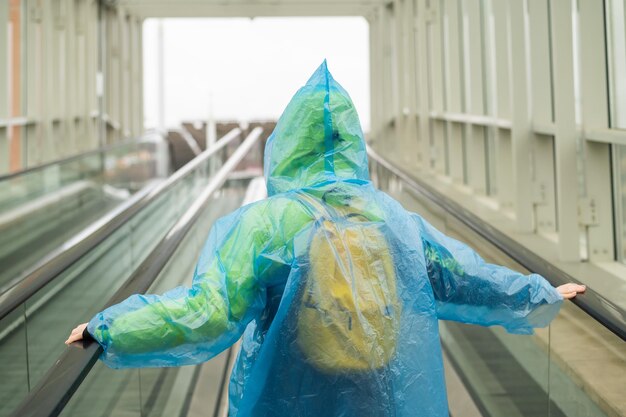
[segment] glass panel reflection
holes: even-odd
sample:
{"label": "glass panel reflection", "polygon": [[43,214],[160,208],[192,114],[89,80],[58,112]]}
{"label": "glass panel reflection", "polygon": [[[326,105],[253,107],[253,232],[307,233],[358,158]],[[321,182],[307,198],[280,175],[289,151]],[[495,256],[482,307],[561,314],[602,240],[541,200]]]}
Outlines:
{"label": "glass panel reflection", "polygon": [[[61,415],[65,417],[91,415],[96,411],[100,416],[137,415],[154,417],[184,415],[190,406],[191,396],[200,372],[200,366],[191,366],[176,368],[145,368],[138,370],[114,370],[104,367],[101,363],[97,363]],[[148,292],[161,293],[181,284],[190,285],[196,262],[210,228],[216,219],[241,206],[248,180],[230,181],[220,191],[216,192],[194,227],[185,238]],[[223,367],[227,364],[222,360],[218,374],[223,376]]]}
{"label": "glass panel reflection", "polygon": [[[623,341],[571,303],[565,303],[557,319],[552,322],[550,330],[550,394],[551,400],[563,410],[567,416],[581,417],[610,416],[622,416],[626,411],[626,397],[623,392],[626,385],[626,352]],[[554,411],[550,410],[549,416],[555,416]]]}
{"label": "glass panel reflection", "polygon": [[138,370],[134,369],[126,370],[114,370],[106,367],[101,362],[97,362],[63,410],[60,416],[65,417],[77,417],[97,415],[102,416],[142,417],[140,398],[140,392],[141,382]]}
{"label": "glass panel reflection", "polygon": [[22,305],[0,321],[0,355],[2,359],[0,366],[0,405],[0,417],[8,416],[13,408],[19,404],[19,401],[25,397],[29,389],[27,369],[28,359],[26,345],[26,334],[24,324],[24,306]]}
{"label": "glass panel reflection", "polygon": [[146,185],[154,183],[155,178],[163,174],[158,171],[159,159],[165,156],[160,154],[155,143],[147,141],[131,141],[100,152],[88,153],[82,156],[39,168],[0,180],[0,289],[10,287],[33,265],[62,244]]}
{"label": "glass panel reflection", "polygon": [[92,317],[132,273],[131,264],[130,235],[131,231],[128,225],[121,229],[46,286],[27,301],[27,313],[29,368],[31,384],[33,387],[56,360],[66,347],[64,341],[72,328]]}

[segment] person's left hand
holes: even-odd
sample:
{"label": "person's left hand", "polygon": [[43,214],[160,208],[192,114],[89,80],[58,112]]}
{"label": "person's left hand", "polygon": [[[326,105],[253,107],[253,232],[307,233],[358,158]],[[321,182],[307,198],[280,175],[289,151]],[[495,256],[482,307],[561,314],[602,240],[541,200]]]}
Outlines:
{"label": "person's left hand", "polygon": [[82,340],[83,338],[83,332],[86,327],[87,327],[88,323],[83,323],[78,326],[72,330],[71,334],[65,342],[66,345],[68,345],[75,341]]}

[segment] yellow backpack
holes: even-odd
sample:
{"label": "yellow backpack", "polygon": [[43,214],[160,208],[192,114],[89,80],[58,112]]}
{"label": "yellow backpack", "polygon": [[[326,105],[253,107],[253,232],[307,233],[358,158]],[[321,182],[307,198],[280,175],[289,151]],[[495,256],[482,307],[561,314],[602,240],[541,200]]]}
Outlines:
{"label": "yellow backpack", "polygon": [[395,354],[400,317],[400,306],[397,295],[395,270],[387,241],[377,225],[361,216],[344,217],[328,215],[328,210],[321,203],[304,193],[304,199],[318,218],[316,228],[309,248],[309,269],[306,277],[297,319],[297,342],[307,361],[319,370],[328,373],[375,370],[385,366]]}

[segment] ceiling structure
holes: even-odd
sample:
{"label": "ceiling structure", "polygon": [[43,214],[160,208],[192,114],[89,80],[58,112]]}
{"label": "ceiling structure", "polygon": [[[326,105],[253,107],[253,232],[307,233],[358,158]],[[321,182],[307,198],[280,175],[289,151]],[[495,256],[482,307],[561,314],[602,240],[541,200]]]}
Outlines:
{"label": "ceiling structure", "polygon": [[388,3],[389,0],[254,0],[110,0],[106,3],[114,4],[125,9],[130,14],[143,18],[160,17],[244,17],[277,16],[367,16],[371,14],[375,7]]}

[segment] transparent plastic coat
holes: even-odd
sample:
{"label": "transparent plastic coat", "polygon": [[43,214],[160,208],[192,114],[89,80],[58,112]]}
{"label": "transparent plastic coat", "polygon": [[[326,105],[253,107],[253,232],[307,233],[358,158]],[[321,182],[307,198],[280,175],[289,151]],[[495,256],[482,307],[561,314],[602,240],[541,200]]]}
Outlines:
{"label": "transparent plastic coat", "polygon": [[110,367],[180,366],[205,362],[244,337],[229,386],[230,417],[264,416],[363,417],[448,416],[438,318],[482,325],[501,325],[511,333],[530,334],[533,328],[546,326],[559,311],[562,298],[542,276],[521,274],[506,268],[485,263],[471,248],[439,232],[417,214],[409,212],[383,192],[376,190],[369,180],[365,144],[356,111],[346,91],[332,78],[324,62],[292,99],[266,145],[264,166],[269,198],[242,208],[215,223],[198,262],[191,288],[178,287],[162,295],[135,295],[93,317],[87,329],[105,349],[101,359]]}

